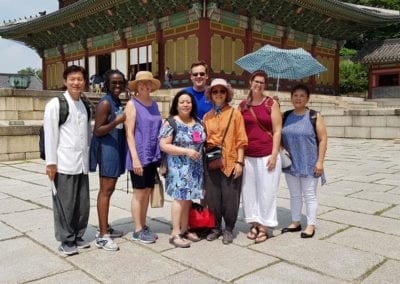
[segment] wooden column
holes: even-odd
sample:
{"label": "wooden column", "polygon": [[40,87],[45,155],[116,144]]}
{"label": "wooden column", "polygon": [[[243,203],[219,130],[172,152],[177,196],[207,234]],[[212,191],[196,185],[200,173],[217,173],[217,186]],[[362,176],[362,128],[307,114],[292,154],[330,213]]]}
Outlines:
{"label": "wooden column", "polygon": [[[312,76],[310,76],[309,85],[310,91],[311,93],[315,93],[316,91],[316,76],[314,75]],[[311,46],[311,54],[315,59],[316,57],[316,45],[314,42]]]}
{"label": "wooden column", "polygon": [[248,26],[246,30],[245,31],[245,35],[244,50],[244,54],[247,54],[253,52],[254,43],[253,36],[252,24],[252,20],[250,17],[248,21]]}
{"label": "wooden column", "polygon": [[158,64],[159,74],[159,78],[161,82],[164,82],[166,78],[165,77],[165,67],[166,69],[165,62],[165,42],[163,34],[163,30],[161,28],[159,24],[158,24],[156,33],[156,37],[158,46]]}
{"label": "wooden column", "polygon": [[210,20],[207,18],[202,18],[200,19],[199,20],[199,45],[198,56],[199,56],[198,60],[202,60],[206,62],[210,67],[211,65],[211,43],[210,41],[211,37]]}
{"label": "wooden column", "polygon": [[338,46],[335,50],[334,67],[334,85],[335,95],[338,96],[339,94],[339,69],[340,57],[339,52],[339,48]]}
{"label": "wooden column", "polygon": [[42,86],[43,90],[47,90],[47,65],[45,64],[45,60],[44,56],[40,57],[42,58]]}

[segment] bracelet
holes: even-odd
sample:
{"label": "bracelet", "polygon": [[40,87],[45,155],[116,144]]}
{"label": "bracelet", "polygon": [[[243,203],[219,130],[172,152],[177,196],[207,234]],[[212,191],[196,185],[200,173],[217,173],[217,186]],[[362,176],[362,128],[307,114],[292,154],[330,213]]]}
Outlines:
{"label": "bracelet", "polygon": [[237,161],[234,163],[241,165],[243,167],[244,167],[244,163],[239,161]]}

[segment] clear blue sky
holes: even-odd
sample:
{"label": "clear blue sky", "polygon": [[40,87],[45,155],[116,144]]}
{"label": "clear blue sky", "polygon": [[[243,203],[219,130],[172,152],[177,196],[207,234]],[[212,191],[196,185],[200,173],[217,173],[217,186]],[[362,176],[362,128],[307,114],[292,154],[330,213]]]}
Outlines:
{"label": "clear blue sky", "polygon": [[[15,73],[19,70],[26,68],[26,67],[41,68],[41,58],[37,55],[35,51],[20,43],[0,38],[0,73]],[[3,25],[3,20],[10,20],[32,16],[38,14],[38,12],[46,10],[48,14],[58,9],[58,0],[0,0],[0,25]]]}

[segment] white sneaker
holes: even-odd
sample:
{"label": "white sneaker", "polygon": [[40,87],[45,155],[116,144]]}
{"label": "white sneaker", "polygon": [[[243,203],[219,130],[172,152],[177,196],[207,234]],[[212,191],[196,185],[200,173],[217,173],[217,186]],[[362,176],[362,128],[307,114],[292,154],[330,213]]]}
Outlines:
{"label": "white sneaker", "polygon": [[113,242],[113,241],[110,236],[110,235],[107,234],[101,237],[100,236],[96,238],[96,242],[95,243],[98,248],[101,248],[105,250],[111,251],[115,251],[119,250],[119,248],[117,244]]}

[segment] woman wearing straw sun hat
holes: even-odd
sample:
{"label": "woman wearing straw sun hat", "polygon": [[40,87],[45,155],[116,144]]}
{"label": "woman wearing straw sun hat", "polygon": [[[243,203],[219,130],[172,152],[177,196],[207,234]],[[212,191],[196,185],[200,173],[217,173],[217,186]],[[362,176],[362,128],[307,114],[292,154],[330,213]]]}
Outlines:
{"label": "woman wearing straw sun hat", "polygon": [[161,158],[158,140],[158,136],[162,121],[160,113],[156,102],[152,100],[150,93],[159,89],[161,84],[160,81],[154,78],[151,72],[145,71],[139,71],[136,75],[135,80],[128,83],[128,88],[135,94],[126,105],[126,119],[125,123],[128,148],[126,163],[127,168],[130,172],[132,182],[133,192],[131,207],[132,216],[134,223],[134,230],[132,235],[132,239],[146,243],[154,243],[157,237],[146,224],[146,218],[150,195],[155,183],[157,164]]}

